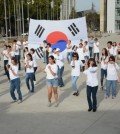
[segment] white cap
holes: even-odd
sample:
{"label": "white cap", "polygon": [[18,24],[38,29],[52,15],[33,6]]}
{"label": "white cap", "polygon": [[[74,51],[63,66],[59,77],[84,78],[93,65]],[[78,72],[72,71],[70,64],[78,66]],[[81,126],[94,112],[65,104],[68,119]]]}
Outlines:
{"label": "white cap", "polygon": [[56,52],[60,51],[59,47],[58,49],[57,47]]}

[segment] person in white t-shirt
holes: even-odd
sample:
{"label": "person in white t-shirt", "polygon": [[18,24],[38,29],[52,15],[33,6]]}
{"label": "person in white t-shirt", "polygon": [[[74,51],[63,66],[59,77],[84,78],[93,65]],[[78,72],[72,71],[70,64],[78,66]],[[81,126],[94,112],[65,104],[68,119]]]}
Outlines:
{"label": "person in white t-shirt", "polygon": [[56,61],[56,63],[58,67],[58,77],[59,87],[63,87],[64,85],[63,79],[62,76],[63,78],[64,66],[64,59],[62,53],[60,53],[60,49],[58,47],[56,50],[56,55],[54,55],[54,57]]}
{"label": "person in white t-shirt", "polygon": [[36,86],[36,79],[35,74],[37,70],[37,60],[36,62],[37,59],[36,54],[34,49],[32,49],[34,48],[30,49],[30,52],[32,56],[34,64],[34,83]]}
{"label": "person in white t-shirt", "polygon": [[[12,103],[19,101],[17,102],[20,103],[22,102],[22,94],[20,88],[20,80],[18,72],[18,67],[17,60],[15,57],[11,59],[11,65],[8,67],[7,68],[9,72],[10,80],[10,93],[13,100]],[[18,101],[15,95],[15,90],[17,90],[18,96]]]}
{"label": "person in white t-shirt", "polygon": [[71,66],[72,66],[71,76],[73,91],[74,91],[73,95],[78,96],[79,94],[79,92],[77,88],[77,84],[76,84],[78,79],[80,75],[80,67],[82,64],[82,63],[79,59],[79,57],[77,53],[74,53],[72,56]]}
{"label": "person in white t-shirt", "polygon": [[15,52],[15,56],[18,62],[19,68],[20,71],[21,69],[20,56],[20,45],[19,41],[17,45],[17,40],[14,40],[13,43],[13,51]]}
{"label": "person in white t-shirt", "polygon": [[72,57],[72,47],[71,40],[69,40],[66,46],[67,54],[67,59],[68,63],[71,63]]}
{"label": "person in white t-shirt", "polygon": [[76,52],[78,53],[79,57],[79,61],[81,62],[82,60],[83,65],[81,66],[80,67],[81,72],[84,71],[84,66],[85,60],[84,53],[83,44],[81,42],[79,45],[79,47],[78,47]]}
{"label": "person in white t-shirt", "polygon": [[45,39],[42,44],[39,46],[42,48],[43,52],[43,63],[46,63],[46,53],[47,41]]}
{"label": "person in white t-shirt", "polygon": [[[8,59],[8,64],[5,66],[7,67],[11,65],[11,59],[16,56],[15,55],[14,51],[12,51],[12,48],[9,44],[7,47],[7,53],[9,54],[6,55]],[[7,69],[6,74],[8,78],[8,80],[10,80],[9,73]]]}
{"label": "person in white t-shirt", "polygon": [[107,44],[108,55],[111,56],[115,55],[114,54],[114,50],[112,45],[112,41],[108,41]]}
{"label": "person in white t-shirt", "polygon": [[109,59],[109,60],[107,68],[107,76],[106,91],[106,98],[110,97],[110,89],[112,86],[112,98],[113,100],[116,96],[116,91],[117,85],[118,75],[119,67],[117,63],[115,63],[115,57],[114,56],[110,56]]}
{"label": "person in white t-shirt", "polygon": [[95,61],[97,61],[98,64],[99,62],[99,54],[100,52],[99,47],[99,43],[97,38],[95,38],[94,41],[93,45],[94,49],[94,57]]}
{"label": "person in white t-shirt", "polygon": [[46,62],[48,65],[49,61],[48,59],[50,55],[52,55],[52,51],[51,44],[49,42],[46,47]]}
{"label": "person in white t-shirt", "polygon": [[117,43],[115,42],[113,42],[113,55],[116,59],[118,48]]}
{"label": "person in white t-shirt", "polygon": [[[26,70],[26,83],[28,90],[28,92],[30,92],[34,93],[34,64],[33,59],[31,54],[29,54],[31,53],[27,54],[27,59],[25,64]],[[29,80],[31,83],[31,85],[32,89],[30,89]]]}
{"label": "person in white t-shirt", "polygon": [[23,42],[23,48],[28,47],[28,41],[24,39]]}
{"label": "person in white t-shirt", "polygon": [[1,53],[2,57],[3,55],[4,61],[4,66],[5,74],[6,76],[6,72],[7,70],[6,66],[8,63],[8,56],[7,58],[8,53],[7,49],[7,45],[4,45],[4,49]]}
{"label": "person in white t-shirt", "polygon": [[85,40],[83,48],[84,52],[84,55],[85,61],[88,61],[89,57],[89,48],[87,40],[86,42]]}
{"label": "person in white t-shirt", "polygon": [[52,106],[51,105],[52,91],[53,89],[55,100],[55,107],[59,106],[58,105],[58,90],[57,92],[58,84],[58,76],[57,75],[58,71],[58,67],[56,63],[55,62],[55,58],[53,56],[49,56],[49,64],[46,66],[45,71],[47,75],[46,80],[48,91],[48,107]]}
{"label": "person in white t-shirt", "polygon": [[103,91],[103,82],[104,78],[108,77],[107,76],[107,66],[109,57],[108,56],[108,52],[106,48],[103,48],[102,51],[101,62],[100,60],[101,66],[101,88]]}
{"label": "person in white t-shirt", "polygon": [[[86,64],[86,71],[85,69],[84,73],[87,77],[87,95],[88,105],[89,107],[88,112],[92,111],[93,109],[93,112],[96,112],[97,108],[97,96],[96,98],[98,87],[98,70],[95,59],[94,58],[90,58],[88,62],[88,64]],[[91,94],[92,96],[92,101],[91,98]]]}

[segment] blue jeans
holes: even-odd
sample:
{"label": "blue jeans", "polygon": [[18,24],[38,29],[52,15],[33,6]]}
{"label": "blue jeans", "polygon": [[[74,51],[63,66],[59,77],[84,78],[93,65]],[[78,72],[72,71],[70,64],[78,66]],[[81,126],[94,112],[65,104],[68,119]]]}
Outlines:
{"label": "blue jeans", "polygon": [[103,86],[103,82],[105,76],[106,79],[107,75],[107,70],[101,69],[101,86]]}
{"label": "blue jeans", "polygon": [[[89,108],[90,109],[97,109],[97,100],[96,96],[98,88],[98,86],[94,87],[93,87],[87,85],[87,97]],[[91,94],[92,96],[92,101],[91,98]]]}
{"label": "blue jeans", "polygon": [[117,80],[107,80],[106,87],[106,96],[108,96],[109,98],[110,94],[110,89],[112,85],[112,96],[115,97],[116,97],[116,90],[117,84]]}
{"label": "blue jeans", "polygon": [[15,98],[15,93],[14,93],[16,88],[18,95],[18,99],[22,101],[22,94],[20,88],[20,78],[16,78],[16,79],[10,81],[10,93],[13,100],[17,100],[16,96]]}
{"label": "blue jeans", "polygon": [[67,52],[67,59],[68,63],[70,63],[72,59],[72,52]]}
{"label": "blue jeans", "polygon": [[64,70],[64,65],[63,67],[58,69],[58,78],[59,86],[64,86],[63,78],[62,78]]}
{"label": "blue jeans", "polygon": [[71,76],[72,83],[72,87],[75,92],[77,92],[78,88],[77,90],[77,81],[79,77],[77,76]]}
{"label": "blue jeans", "polygon": [[30,91],[34,92],[34,73],[26,73],[26,84],[29,91],[30,89],[29,80],[30,80],[32,88],[32,90]]}
{"label": "blue jeans", "polygon": [[21,69],[21,65],[20,60],[21,56],[19,55],[15,55],[15,57],[17,60],[19,67],[18,65],[19,69],[20,71]]}

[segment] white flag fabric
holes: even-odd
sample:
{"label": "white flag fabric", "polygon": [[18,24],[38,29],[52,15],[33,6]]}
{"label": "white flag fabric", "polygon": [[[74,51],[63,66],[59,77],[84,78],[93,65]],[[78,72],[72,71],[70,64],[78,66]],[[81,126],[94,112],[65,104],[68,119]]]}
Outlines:
{"label": "white flag fabric", "polygon": [[[65,51],[68,40],[70,40],[74,42],[80,40],[80,39],[87,40],[87,32],[86,19],[87,18],[83,17],[81,18],[80,18],[68,20],[53,21],[47,20],[36,20],[30,19],[29,34],[28,40],[29,44],[29,48],[38,48],[43,40],[47,40],[46,41],[51,44],[52,48],[60,48],[61,52]],[[77,44],[72,44],[75,45],[79,45]]]}

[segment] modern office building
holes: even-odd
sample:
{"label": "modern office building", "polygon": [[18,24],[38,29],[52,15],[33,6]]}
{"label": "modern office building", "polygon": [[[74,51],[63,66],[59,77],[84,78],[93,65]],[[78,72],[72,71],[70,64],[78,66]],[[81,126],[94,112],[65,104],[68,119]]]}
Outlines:
{"label": "modern office building", "polygon": [[63,0],[62,4],[61,5],[61,9],[60,18],[61,20],[65,19],[69,19],[69,18],[70,15],[73,7],[75,9],[76,6],[75,5],[76,0]]}
{"label": "modern office building", "polygon": [[101,32],[106,32],[111,33],[120,32],[120,0],[100,0],[100,28]]}

